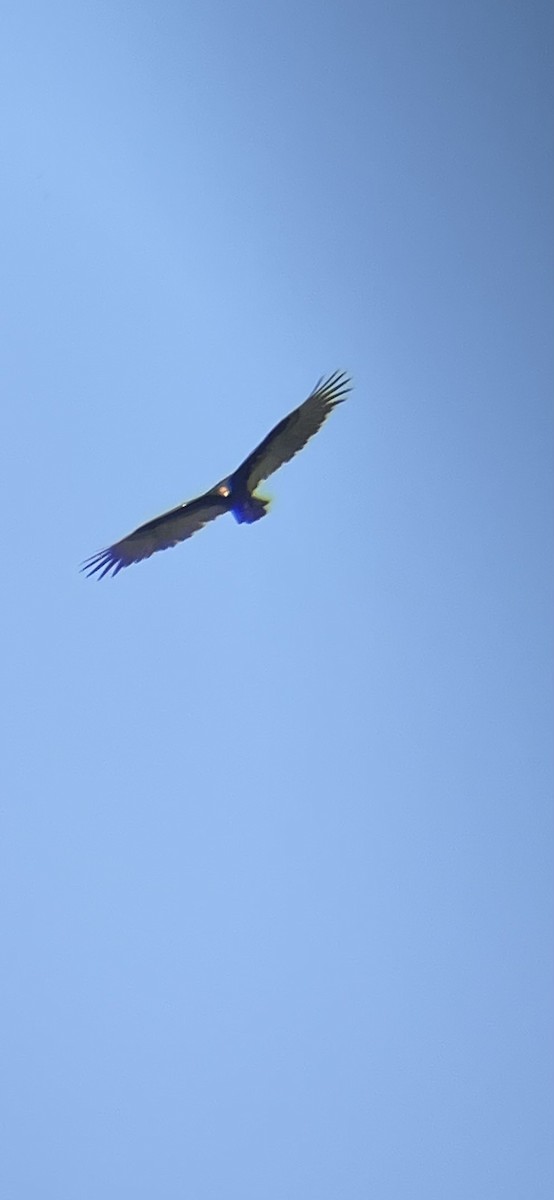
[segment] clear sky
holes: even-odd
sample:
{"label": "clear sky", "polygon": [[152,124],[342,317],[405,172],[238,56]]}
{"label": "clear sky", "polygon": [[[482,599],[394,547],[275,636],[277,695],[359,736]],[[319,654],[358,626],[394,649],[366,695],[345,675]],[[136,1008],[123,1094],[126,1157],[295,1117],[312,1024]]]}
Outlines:
{"label": "clear sky", "polygon": [[[549,1200],[554,1186],[552,1066],[552,476],[553,288],[552,213],[553,11],[547,0],[367,0],[363,2],[176,0],[7,0],[0,15],[2,496],[4,563],[0,919],[3,948],[0,1193],[8,1200],[528,1200]],[[77,573],[80,560],[231,472],[279,418],[303,400],[319,376],[338,368],[351,372],[356,389],[304,452],[270,481],[271,516],[248,528],[226,516],[180,547],[98,583]]]}

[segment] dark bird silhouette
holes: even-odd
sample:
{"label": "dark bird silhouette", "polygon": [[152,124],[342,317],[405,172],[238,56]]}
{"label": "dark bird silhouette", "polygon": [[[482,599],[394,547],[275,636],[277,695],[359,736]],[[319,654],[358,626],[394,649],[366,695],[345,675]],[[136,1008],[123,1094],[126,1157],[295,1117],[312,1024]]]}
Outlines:
{"label": "dark bird silhouette", "polygon": [[228,476],[200,497],[184,503],[144,524],[118,542],[92,556],[83,563],[81,569],[89,576],[101,578],[110,573],[114,576],[123,568],[151,556],[154,552],[171,547],[187,539],[216,517],[231,511],[239,523],[253,523],[266,515],[270,500],[255,494],[256,487],[297,453],[320,428],[334,407],[345,400],[350,389],[350,381],[345,372],[336,372],[325,380],[321,379],[307,399],[296,409],[280,421],[232,475]]}

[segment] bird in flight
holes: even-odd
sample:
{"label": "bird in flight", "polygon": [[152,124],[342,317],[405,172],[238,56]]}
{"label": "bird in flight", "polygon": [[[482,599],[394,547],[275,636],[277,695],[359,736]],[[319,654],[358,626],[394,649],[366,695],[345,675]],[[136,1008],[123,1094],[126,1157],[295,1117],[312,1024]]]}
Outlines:
{"label": "bird in flight", "polygon": [[280,421],[236,470],[201,496],[184,503],[144,524],[116,543],[85,560],[81,568],[87,575],[101,578],[110,573],[114,576],[123,568],[149,557],[157,551],[171,547],[187,539],[216,517],[231,511],[238,523],[253,523],[266,515],[270,500],[255,494],[256,487],[297,453],[320,428],[334,407],[345,400],[350,389],[350,380],[345,372],[335,372],[326,379],[321,379],[307,399],[296,409]]}

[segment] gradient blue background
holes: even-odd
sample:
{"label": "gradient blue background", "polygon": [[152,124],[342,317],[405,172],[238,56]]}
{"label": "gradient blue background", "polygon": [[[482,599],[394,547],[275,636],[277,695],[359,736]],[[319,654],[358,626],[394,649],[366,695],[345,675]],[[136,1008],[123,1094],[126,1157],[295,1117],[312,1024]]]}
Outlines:
{"label": "gradient blue background", "polygon": [[[6,1199],[383,1200],[544,1200],[552,1194],[552,687],[552,113],[554,94],[551,4],[521,0],[328,2],[19,2],[3,5],[0,30],[2,311],[3,734],[1,808],[3,1195]],[[231,471],[324,372],[350,370],[356,390],[302,455],[271,480],[272,515],[252,528],[221,520],[185,545],[99,584],[77,574],[78,561]]]}

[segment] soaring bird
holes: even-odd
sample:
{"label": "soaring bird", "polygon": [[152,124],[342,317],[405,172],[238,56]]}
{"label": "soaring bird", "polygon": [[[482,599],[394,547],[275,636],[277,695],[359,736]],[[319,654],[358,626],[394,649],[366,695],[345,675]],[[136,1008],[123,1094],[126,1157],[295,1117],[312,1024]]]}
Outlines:
{"label": "soaring bird", "polygon": [[171,547],[187,539],[216,517],[231,511],[238,523],[253,523],[266,515],[270,500],[254,493],[257,486],[296,454],[321,427],[333,408],[345,400],[350,389],[350,380],[345,372],[335,372],[326,379],[320,379],[311,393],[303,403],[279,422],[233,474],[229,475],[201,496],[184,503],[144,524],[116,543],[85,560],[81,568],[87,575],[101,578],[110,573],[114,576],[123,568],[149,557],[155,552]]}

